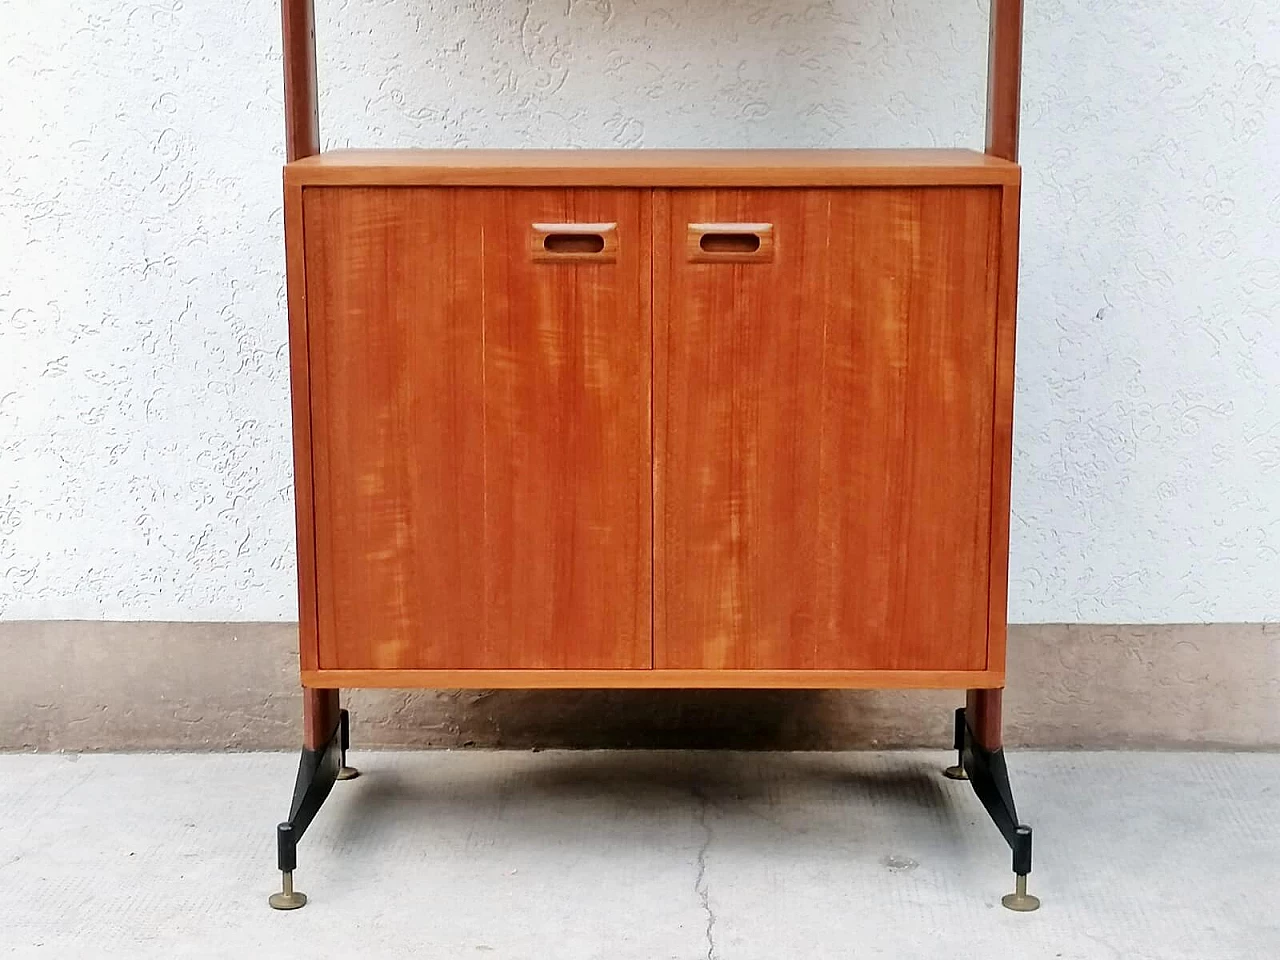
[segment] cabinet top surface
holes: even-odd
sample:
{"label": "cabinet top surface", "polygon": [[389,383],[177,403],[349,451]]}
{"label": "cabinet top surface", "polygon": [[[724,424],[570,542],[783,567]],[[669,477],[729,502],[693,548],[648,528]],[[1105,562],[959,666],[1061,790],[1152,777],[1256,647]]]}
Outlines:
{"label": "cabinet top surface", "polygon": [[284,167],[287,186],[564,186],[704,187],[1000,185],[1020,182],[1019,165],[975,151],[960,149],[671,150],[500,150],[360,149],[331,151],[292,162]]}

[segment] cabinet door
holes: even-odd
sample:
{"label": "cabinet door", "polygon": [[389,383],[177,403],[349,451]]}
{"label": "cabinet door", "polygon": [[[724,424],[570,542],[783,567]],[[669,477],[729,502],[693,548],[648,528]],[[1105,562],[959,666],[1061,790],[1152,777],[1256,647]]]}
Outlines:
{"label": "cabinet door", "polygon": [[[319,664],[322,669],[636,668],[651,667],[650,280],[650,196],[643,191],[345,187],[306,189],[303,202],[314,476]],[[567,235],[534,224],[592,224]]]}
{"label": "cabinet door", "polygon": [[655,195],[655,601],[655,664],[661,669],[982,669],[986,666],[999,189],[930,187],[815,190],[676,190]]}

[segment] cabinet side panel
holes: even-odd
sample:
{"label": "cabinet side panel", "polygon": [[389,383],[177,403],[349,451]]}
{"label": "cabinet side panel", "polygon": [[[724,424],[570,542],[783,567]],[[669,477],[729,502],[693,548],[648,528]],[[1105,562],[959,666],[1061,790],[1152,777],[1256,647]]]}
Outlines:
{"label": "cabinet side panel", "polygon": [[[649,668],[652,664],[651,631],[650,309],[650,230],[647,193],[638,190],[514,189],[486,191],[481,215],[485,237],[485,479],[485,644],[481,663],[536,668]],[[616,248],[609,261],[563,258],[531,242],[532,225],[615,224]]]}
{"label": "cabinet side panel", "polygon": [[1007,641],[1007,608],[1011,493],[1011,474],[1020,224],[1020,186],[1008,185],[1002,189],[997,248],[993,249],[992,270],[998,290],[992,459],[992,497],[990,597],[987,670],[1003,673],[1005,669]]}
{"label": "cabinet side panel", "polygon": [[306,210],[308,296],[311,326],[321,667],[376,669],[467,664],[481,643],[483,494],[482,352],[482,262],[479,232],[460,207],[459,190],[309,189]]}
{"label": "cabinet side panel", "polygon": [[286,187],[284,195],[284,214],[293,449],[300,666],[302,670],[314,670],[320,667],[316,613],[315,531],[314,527],[312,445],[311,440],[311,391],[310,386],[303,214],[304,194],[301,187]]}

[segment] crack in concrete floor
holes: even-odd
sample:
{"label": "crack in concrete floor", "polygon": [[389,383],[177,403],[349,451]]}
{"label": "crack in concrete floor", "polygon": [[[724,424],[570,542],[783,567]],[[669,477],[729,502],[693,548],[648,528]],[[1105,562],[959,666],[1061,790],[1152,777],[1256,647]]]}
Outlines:
{"label": "crack in concrete floor", "polygon": [[697,855],[697,873],[694,887],[706,917],[705,935],[706,939],[706,960],[718,960],[714,935],[716,920],[715,913],[711,905],[707,874],[707,855],[714,838],[713,829],[708,818],[710,804],[704,792],[696,788],[694,792],[699,801],[699,809],[698,822],[704,832],[704,838]]}

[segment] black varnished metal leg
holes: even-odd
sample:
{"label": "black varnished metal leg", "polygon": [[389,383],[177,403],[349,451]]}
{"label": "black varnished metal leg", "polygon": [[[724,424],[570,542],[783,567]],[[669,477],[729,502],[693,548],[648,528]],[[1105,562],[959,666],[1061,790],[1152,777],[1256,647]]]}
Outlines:
{"label": "black varnished metal leg", "polygon": [[336,777],[337,781],[345,781],[357,778],[360,774],[359,770],[347,764],[347,755],[350,745],[350,722],[348,710],[342,709],[339,716],[340,734],[340,746],[341,750],[339,767]]}
{"label": "black varnished metal leg", "polygon": [[270,907],[281,910],[290,910],[302,907],[307,901],[306,895],[293,889],[293,873],[296,867],[296,852],[298,843],[328,796],[339,772],[341,748],[341,723],[337,723],[326,743],[318,749],[302,749],[288,821],[277,825],[278,866],[282,875],[282,889],[269,898]]}
{"label": "black varnished metal leg", "polygon": [[1018,821],[1003,749],[988,750],[979,743],[965,717],[965,710],[957,710],[958,722],[962,730],[961,764],[979,799],[1011,849],[1013,871],[1015,875],[1015,892],[1002,897],[1002,904],[1011,910],[1029,912],[1040,908],[1040,899],[1027,893],[1027,880],[1032,864],[1032,828]]}
{"label": "black varnished metal leg", "polygon": [[963,764],[964,759],[963,755],[965,739],[965,711],[963,707],[955,710],[953,747],[957,752],[957,764],[946,768],[943,772],[947,778],[955,780],[969,780]]}

